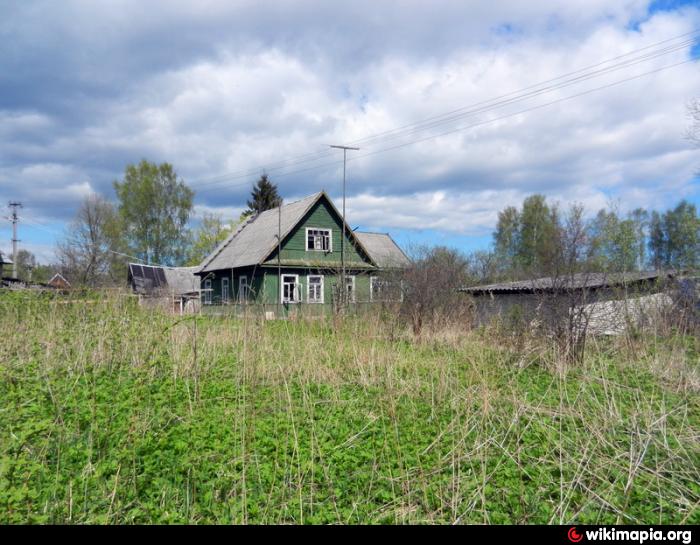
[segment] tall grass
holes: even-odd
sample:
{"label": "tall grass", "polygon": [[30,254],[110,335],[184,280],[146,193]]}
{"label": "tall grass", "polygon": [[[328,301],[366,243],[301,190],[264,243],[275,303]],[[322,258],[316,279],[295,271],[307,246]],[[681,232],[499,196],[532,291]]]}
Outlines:
{"label": "tall grass", "polygon": [[493,331],[425,334],[419,343],[377,317],[351,318],[334,322],[267,322],[256,319],[176,317],[140,308],[128,298],[94,296],[71,302],[16,294],[0,298],[0,320],[4,333],[0,347],[0,522],[117,523],[163,522],[194,523],[700,523],[700,379],[698,339],[690,337],[604,340],[591,345],[582,366],[564,366],[546,342],[504,338]]}

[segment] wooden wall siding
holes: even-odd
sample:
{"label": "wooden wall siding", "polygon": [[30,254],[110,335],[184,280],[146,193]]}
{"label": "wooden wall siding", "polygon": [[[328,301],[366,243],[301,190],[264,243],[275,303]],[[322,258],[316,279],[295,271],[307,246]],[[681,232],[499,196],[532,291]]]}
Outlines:
{"label": "wooden wall siding", "polygon": [[[324,304],[331,304],[333,300],[333,285],[340,281],[340,274],[330,274],[326,271],[318,271],[306,269],[300,269],[282,268],[282,274],[295,274],[299,276],[299,283],[301,284],[302,296],[302,303],[307,304],[308,282],[308,275],[322,275],[324,278],[323,282],[324,290]],[[279,297],[279,286],[277,270],[270,268],[265,270],[265,290],[261,292],[262,298],[257,300],[257,302],[266,303],[276,303]],[[355,278],[356,300],[359,302],[368,302],[370,295],[370,275],[366,272],[354,274]]]}
{"label": "wooden wall siding", "polygon": [[[292,232],[283,240],[281,259],[313,261],[317,263],[330,262],[341,263],[341,245],[342,219],[336,217],[324,200],[320,200],[312,208]],[[306,227],[332,229],[332,252],[306,251]],[[372,263],[360,249],[355,246],[351,238],[345,235],[345,252],[346,264],[354,262],[369,265]],[[277,257],[276,250],[267,262],[274,263]]]}
{"label": "wooden wall siding", "polygon": [[[253,286],[249,303],[276,304],[279,297],[279,286],[277,270],[273,268],[260,267],[252,268],[247,269],[223,270],[212,273],[210,277],[213,283],[212,302],[219,305],[222,301],[221,282],[222,277],[227,276],[230,280],[229,303],[237,302],[239,291],[239,279],[241,275],[248,275],[249,286]],[[282,274],[295,274],[299,276],[302,292],[302,303],[307,304],[308,276],[320,274],[324,277],[324,304],[331,304],[333,300],[333,285],[340,281],[340,274],[331,273],[321,270],[311,270],[307,268],[282,268]],[[363,303],[369,302],[370,296],[370,275],[365,271],[349,271],[347,275],[354,274],[355,278],[356,301]]]}

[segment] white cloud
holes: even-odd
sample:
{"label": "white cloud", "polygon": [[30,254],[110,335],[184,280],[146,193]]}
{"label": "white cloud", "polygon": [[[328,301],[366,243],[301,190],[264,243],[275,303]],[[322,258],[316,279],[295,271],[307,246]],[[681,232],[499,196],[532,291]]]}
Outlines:
{"label": "white cloud", "polygon": [[[38,213],[56,218],[52,203],[61,202],[63,216],[89,190],[107,191],[126,163],[144,158],[171,162],[198,191],[197,212],[214,211],[235,217],[244,206],[250,184],[265,164],[287,199],[324,188],[335,196],[339,191],[338,152],[318,161],[333,167],[285,176],[273,168],[282,158],[315,152],[328,153],[327,144],[348,142],[495,97],[690,31],[700,24],[700,10],[689,8],[650,14],[647,1],[574,0],[529,3],[513,0],[496,3],[420,2],[339,5],[307,1],[263,6],[257,2],[208,2],[194,10],[188,2],[170,2],[157,8],[133,1],[113,4],[69,3],[56,16],[50,38],[15,54],[21,58],[60,43],[57,65],[73,78],[61,99],[38,94],[28,106],[15,96],[16,106],[0,104],[0,143],[12,158],[0,167],[0,192],[13,198],[16,180],[22,183],[21,197],[34,201]],[[541,109],[486,123],[490,120],[689,58],[687,49],[549,94],[390,141],[363,142],[348,164],[350,220],[386,230],[428,228],[470,236],[491,232],[498,210],[536,191],[563,202],[575,200],[594,210],[617,198],[626,206],[664,207],[697,191],[698,154],[682,137],[686,123],[685,104],[700,90],[700,75],[694,62]],[[37,9],[15,8],[31,31],[19,38],[37,37],[47,23]],[[478,123],[476,127],[385,153],[366,155],[393,145]],[[0,23],[0,36],[17,36],[17,29]],[[248,173],[216,182],[206,179],[230,172]],[[301,162],[288,170],[301,170],[316,163]]]}

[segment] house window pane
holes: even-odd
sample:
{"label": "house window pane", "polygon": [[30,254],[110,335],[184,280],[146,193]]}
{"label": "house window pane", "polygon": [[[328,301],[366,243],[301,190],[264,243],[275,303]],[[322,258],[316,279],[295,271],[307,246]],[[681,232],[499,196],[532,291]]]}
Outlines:
{"label": "house window pane", "polygon": [[282,275],[282,303],[296,303],[301,301],[301,296],[300,287],[298,283],[298,275]]}
{"label": "house window pane", "polygon": [[327,252],[332,250],[331,241],[331,229],[308,229],[307,231],[307,245],[306,247],[307,251],[323,251]]}
{"label": "house window pane", "polygon": [[222,288],[221,299],[223,303],[227,303],[229,300],[229,278],[225,277],[223,278],[222,279],[221,286]]}
{"label": "house window pane", "polygon": [[238,299],[240,303],[248,301],[249,297],[249,289],[248,280],[247,276],[240,276],[239,279],[239,284]]}
{"label": "house window pane", "polygon": [[355,276],[348,276],[345,278],[346,284],[347,298],[349,302],[355,302]]}
{"label": "house window pane", "polygon": [[307,301],[310,303],[323,303],[324,299],[323,290],[323,276],[317,275],[309,275],[308,278],[308,294]]}
{"label": "house window pane", "polygon": [[204,283],[204,304],[211,304],[212,302],[212,280],[210,279],[206,279]]}
{"label": "house window pane", "polygon": [[402,294],[401,283],[384,278],[374,277],[370,277],[370,300],[376,302],[402,302]]}

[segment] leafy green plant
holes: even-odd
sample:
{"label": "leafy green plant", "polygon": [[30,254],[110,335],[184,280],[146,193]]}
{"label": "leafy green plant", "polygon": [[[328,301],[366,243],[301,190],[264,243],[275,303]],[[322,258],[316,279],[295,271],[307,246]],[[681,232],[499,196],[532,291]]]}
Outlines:
{"label": "leafy green plant", "polygon": [[266,322],[251,318],[173,317],[135,305],[133,298],[92,292],[70,300],[17,292],[0,294],[0,322],[7,333],[0,344],[0,523],[513,523],[668,524],[700,522],[700,417],[697,339],[685,337],[637,339],[635,349],[615,340],[592,345],[583,364],[572,368],[550,365],[547,348],[524,358],[490,332],[474,332],[457,338],[413,341],[373,319],[349,317],[332,327],[322,322]]}

